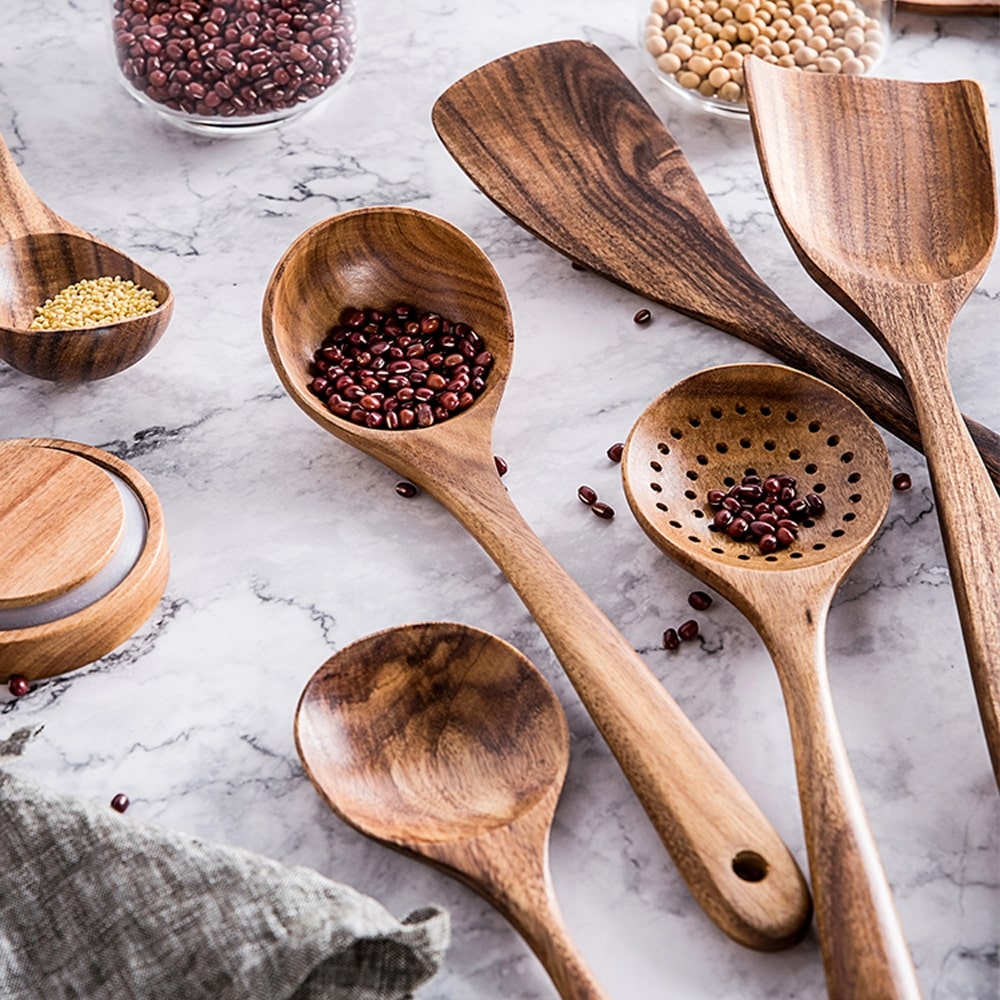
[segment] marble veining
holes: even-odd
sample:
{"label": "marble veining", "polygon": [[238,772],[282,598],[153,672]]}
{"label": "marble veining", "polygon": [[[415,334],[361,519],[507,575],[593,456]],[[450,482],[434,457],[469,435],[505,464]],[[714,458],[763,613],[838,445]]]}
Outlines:
{"label": "marble veining", "polygon": [[[863,356],[888,364],[878,345],[807,277],[780,232],[762,182],[747,123],[706,117],[674,101],[644,67],[636,45],[639,5],[629,0],[510,0],[492,5],[360,0],[363,42],[354,74],[323,110],[271,132],[237,141],[209,140],[181,132],[130,100],[114,77],[102,0],[5,0],[0,40],[0,132],[34,190],[58,213],[127,251],[171,283],[177,298],[174,321],[155,350],[134,368],[102,382],[72,388],[34,380],[0,363],[0,436],[58,436],[102,447],[133,464],[151,482],[164,507],[173,567],[163,603],[133,638],[95,664],[42,684],[20,701],[0,692],[0,740],[24,725],[44,728],[17,768],[60,790],[105,803],[122,790],[133,800],[128,816],[306,865],[371,894],[399,915],[430,900],[451,909],[455,929],[445,968],[420,994],[427,1000],[553,997],[554,991],[533,955],[490,906],[447,877],[367,841],[330,814],[301,771],[291,729],[297,699],[309,676],[338,648],[372,631],[409,621],[449,618],[486,629],[512,642],[540,667],[565,705],[573,754],[550,845],[554,880],[570,928],[613,1000],[668,996],[684,1000],[756,1000],[824,995],[816,935],[776,956],[750,952],[724,938],[696,906],[538,629],[497,568],[441,507],[425,496],[402,500],[393,473],[321,431],[287,399],[267,358],[260,332],[260,301],[275,261],[302,229],[335,213],[362,205],[405,204],[436,213],[464,229],[490,256],[507,287],[517,333],[514,369],[498,416],[493,450],[507,459],[510,496],[554,555],[612,619],[759,802],[806,869],[787,725],[775,672],[751,627],[722,599],[699,615],[702,636],[671,655],[662,648],[662,631],[693,615],[685,600],[696,582],[651,545],[628,514],[617,467],[605,457],[650,400],[679,379],[709,364],[769,359],[745,343],[655,305],[648,327],[632,322],[641,299],[571,265],[502,215],[453,163],[429,124],[432,102],[455,78],[493,58],[530,44],[576,36],[604,47],[663,116],[734,238],[755,269],[804,320]],[[1000,814],[967,669],[926,467],[920,455],[888,436],[894,467],[913,476],[913,490],[895,494],[882,532],[838,593],[829,621],[828,655],[839,721],[927,999],[992,1000],[1000,994]],[[883,73],[916,80],[978,79],[985,86],[996,135],[1000,97],[997,19],[899,15]],[[1000,266],[995,260],[955,323],[949,362],[964,412],[1000,429],[998,314]],[[575,496],[586,482],[618,511],[610,523],[593,518]]]}

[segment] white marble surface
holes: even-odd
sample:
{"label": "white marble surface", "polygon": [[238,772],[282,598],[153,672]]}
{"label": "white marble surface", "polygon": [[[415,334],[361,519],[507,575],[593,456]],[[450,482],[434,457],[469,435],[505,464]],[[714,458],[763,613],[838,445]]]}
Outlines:
{"label": "white marble surface", "polygon": [[[870,338],[805,276],[779,231],[761,180],[747,124],[698,115],[675,103],[641,65],[633,0],[513,0],[487,5],[430,0],[362,0],[364,50],[344,92],[315,116],[245,141],[209,141],[178,131],[129,99],[113,77],[99,0],[4,0],[0,44],[0,131],[34,190],[57,212],[135,255],[176,289],[176,316],[159,346],[131,371],[75,389],[34,380],[0,363],[0,437],[56,436],[106,448],[135,465],[152,483],[165,509],[173,565],[166,595],[154,619],[118,651],[74,674],[44,683],[20,702],[0,693],[0,739],[22,725],[45,725],[42,736],[19,768],[56,788],[103,803],[122,790],[133,800],[128,816],[310,866],[372,894],[398,914],[432,900],[453,912],[453,941],[444,970],[420,993],[426,1000],[552,997],[555,993],[535,957],[488,904],[444,876],[363,839],[327,811],[302,773],[292,739],[293,711],[304,682],[333,651],[371,631],[408,621],[449,618],[490,630],[516,644],[547,675],[565,706],[572,733],[572,760],[551,843],[554,879],[570,928],[612,998],[811,998],[825,991],[815,935],[783,954],[757,954],[730,942],[707,920],[688,892],[533,621],[487,556],[432,499],[399,499],[393,473],[321,432],[283,394],[263,348],[258,314],[266,279],[283,250],[307,225],[362,204],[407,204],[439,214],[467,231],[490,255],[507,286],[518,334],[515,367],[496,427],[495,450],[509,462],[509,493],[546,544],[618,626],[751,791],[806,868],[787,728],[774,671],[751,627],[722,600],[701,616],[703,638],[670,655],[659,645],[663,628],[684,619],[692,580],[655,550],[632,520],[605,448],[623,438],[646,403],[676,380],[708,364],[765,357],[734,338],[657,307],[646,329],[631,322],[640,299],[570,265],[510,222],[476,190],[442,148],[429,123],[431,102],[457,76],[515,48],[565,37],[587,38],[606,49],[663,115],[735,238],[756,269],[807,322],[862,354],[882,358]],[[1000,812],[972,694],[925,465],[920,456],[889,437],[894,465],[913,474],[913,491],[895,495],[885,529],[838,596],[829,626],[829,657],[839,719],[926,997],[990,999],[1000,995]],[[985,84],[996,128],[1000,99],[996,19],[900,16],[884,74],[928,81],[971,75]],[[954,326],[951,370],[965,412],[996,428],[1000,266],[995,262]],[[574,494],[587,481],[619,510],[611,523],[591,517]]]}

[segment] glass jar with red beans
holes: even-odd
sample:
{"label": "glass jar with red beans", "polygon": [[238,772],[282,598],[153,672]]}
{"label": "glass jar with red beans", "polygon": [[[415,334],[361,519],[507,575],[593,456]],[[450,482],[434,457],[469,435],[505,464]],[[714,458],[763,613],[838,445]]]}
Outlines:
{"label": "glass jar with red beans", "polygon": [[322,102],[346,76],[354,60],[357,43],[355,0],[110,0],[114,54],[127,90],[138,100],[187,130],[214,135],[242,135],[269,128],[299,115]]}

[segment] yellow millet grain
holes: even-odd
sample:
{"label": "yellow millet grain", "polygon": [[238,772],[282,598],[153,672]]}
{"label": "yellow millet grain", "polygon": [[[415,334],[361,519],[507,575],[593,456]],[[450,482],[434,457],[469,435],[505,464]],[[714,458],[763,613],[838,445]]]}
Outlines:
{"label": "yellow millet grain", "polygon": [[133,318],[152,312],[159,304],[152,292],[118,276],[81,280],[65,288],[36,309],[36,314],[29,328],[33,330],[53,330],[76,329],[100,326]]}

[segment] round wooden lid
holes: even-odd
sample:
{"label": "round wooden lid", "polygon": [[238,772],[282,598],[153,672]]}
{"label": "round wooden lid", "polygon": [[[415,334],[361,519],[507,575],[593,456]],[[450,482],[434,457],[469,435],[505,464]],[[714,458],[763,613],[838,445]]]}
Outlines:
{"label": "round wooden lid", "polygon": [[6,451],[0,473],[0,608],[22,607],[47,600],[71,590],[94,576],[109,561],[124,531],[124,504],[112,476],[93,461],[61,449],[27,445]]}

